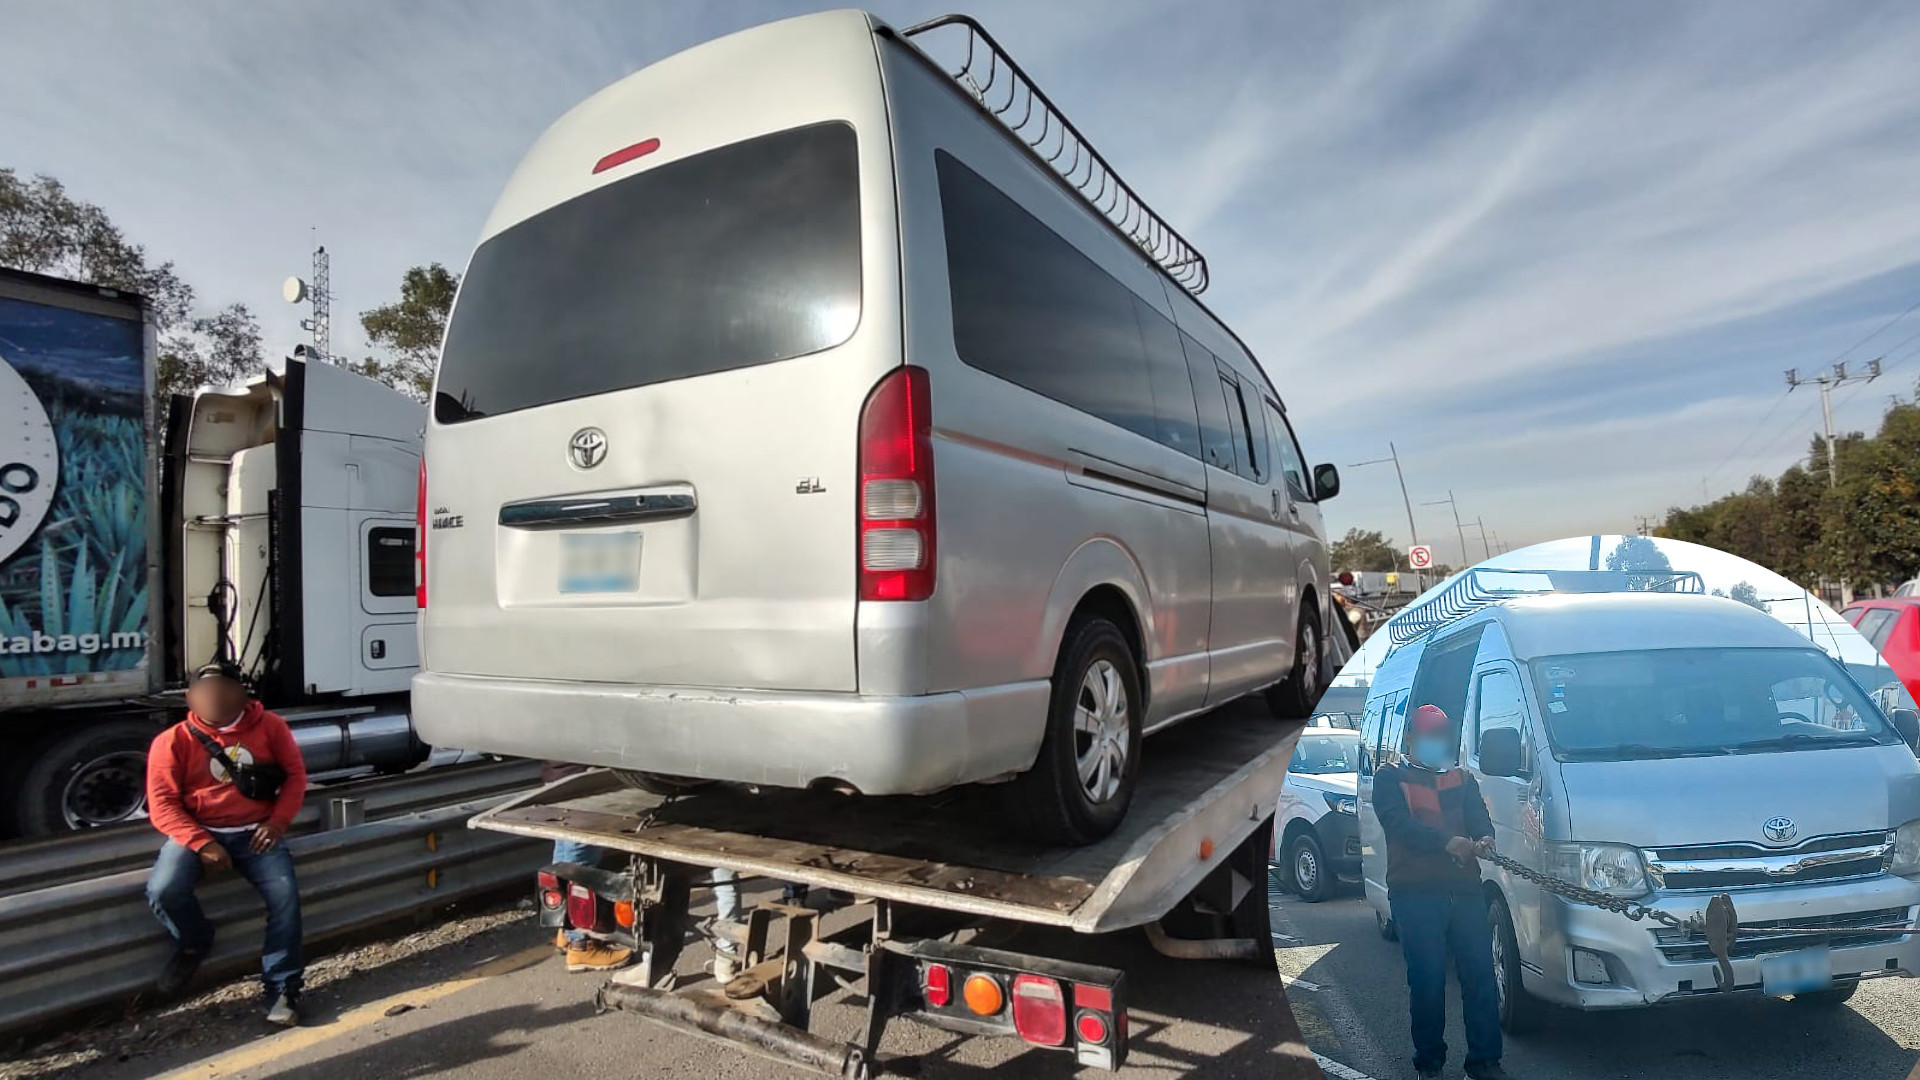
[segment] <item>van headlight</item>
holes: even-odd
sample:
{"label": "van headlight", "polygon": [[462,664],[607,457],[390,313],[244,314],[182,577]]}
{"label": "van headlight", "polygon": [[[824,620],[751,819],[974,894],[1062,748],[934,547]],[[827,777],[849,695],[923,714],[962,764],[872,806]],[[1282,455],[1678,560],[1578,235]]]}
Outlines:
{"label": "van headlight", "polygon": [[1357,814],[1357,797],[1350,795],[1346,795],[1334,792],[1323,792],[1324,799],[1328,808],[1335,813],[1350,814]]}
{"label": "van headlight", "polygon": [[1888,866],[1888,872],[1897,875],[1920,875],[1920,818],[1905,824],[1895,831],[1893,848]]}
{"label": "van headlight", "polygon": [[1638,849],[1626,845],[1595,843],[1563,843],[1549,845],[1550,871],[1555,877],[1619,898],[1637,898],[1651,892],[1643,859]]}

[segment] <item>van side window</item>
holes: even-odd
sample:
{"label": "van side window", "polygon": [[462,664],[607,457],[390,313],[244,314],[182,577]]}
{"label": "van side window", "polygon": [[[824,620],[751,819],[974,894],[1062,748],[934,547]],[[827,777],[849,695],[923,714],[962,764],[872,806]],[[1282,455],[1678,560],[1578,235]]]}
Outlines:
{"label": "van side window", "polygon": [[1374,770],[1375,747],[1379,741],[1383,716],[1388,698],[1376,697],[1368,701],[1362,723],[1359,751],[1358,774],[1364,776],[1372,775]]}
{"label": "van side window", "polygon": [[1264,425],[1257,425],[1258,412],[1249,413],[1240,381],[1222,366],[1220,376],[1234,448],[1235,472],[1254,483],[1264,483],[1266,479],[1266,453]]}
{"label": "van side window", "polygon": [[1296,440],[1284,415],[1273,401],[1265,400],[1267,425],[1280,459],[1280,470],[1285,478],[1286,486],[1297,501],[1312,501],[1314,497],[1311,490],[1309,476]]}
{"label": "van side window", "polygon": [[1527,743],[1527,713],[1519,681],[1515,673],[1504,668],[1481,673],[1477,687],[1474,738],[1476,755],[1480,737],[1488,730],[1504,727],[1516,729],[1520,733],[1523,746]]}
{"label": "van side window", "polygon": [[1381,739],[1376,751],[1377,762],[1381,765],[1397,764],[1404,750],[1404,733],[1407,702],[1409,698],[1409,691],[1400,691],[1389,701],[1382,725]]}
{"label": "van side window", "polygon": [[1193,397],[1172,324],[1086,254],[985,179],[945,152],[935,153],[943,213],[955,350],[962,362],[1181,452],[1200,456]]}
{"label": "van side window", "polygon": [[1180,336],[1191,374],[1191,383],[1198,408],[1197,416],[1204,462],[1225,471],[1234,472],[1236,460],[1233,434],[1226,400],[1219,374],[1218,362],[1212,354],[1183,332]]}

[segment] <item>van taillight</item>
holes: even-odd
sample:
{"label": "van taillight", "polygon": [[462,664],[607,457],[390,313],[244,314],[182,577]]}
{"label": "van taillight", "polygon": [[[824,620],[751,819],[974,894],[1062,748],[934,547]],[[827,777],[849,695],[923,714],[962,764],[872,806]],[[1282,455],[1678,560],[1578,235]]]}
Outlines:
{"label": "van taillight", "polygon": [[858,551],[861,600],[873,601],[921,601],[934,593],[936,525],[928,375],[924,369],[909,366],[898,369],[881,381],[869,395],[861,415],[859,436]]}
{"label": "van taillight", "polygon": [[418,608],[424,609],[427,605],[426,564],[427,538],[429,529],[428,514],[426,462],[423,455],[419,471],[417,494],[415,569],[416,573],[416,602]]}

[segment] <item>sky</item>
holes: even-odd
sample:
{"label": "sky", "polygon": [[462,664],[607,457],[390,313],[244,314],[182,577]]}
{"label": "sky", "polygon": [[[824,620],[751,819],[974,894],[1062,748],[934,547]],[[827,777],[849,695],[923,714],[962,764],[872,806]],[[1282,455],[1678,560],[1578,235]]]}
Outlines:
{"label": "sky", "polygon": [[[1138,191],[1208,256],[1214,284],[1204,298],[1258,354],[1281,390],[1310,460],[1344,467],[1344,492],[1324,509],[1333,535],[1360,526],[1406,545],[1409,531],[1391,465],[1350,466],[1399,451],[1421,534],[1446,562],[1462,561],[1449,507],[1419,505],[1453,495],[1477,554],[1477,520],[1507,547],[1593,531],[1633,532],[1637,518],[1734,490],[1803,456],[1821,418],[1815,390],[1788,391],[1782,373],[1885,357],[1886,377],[1834,392],[1839,430],[1872,430],[1891,395],[1912,397],[1920,359],[1919,273],[1920,6],[1892,1],[1841,5],[1625,2],[1597,5],[1454,2],[982,2],[971,8]],[[719,4],[514,0],[446,2],[207,0],[190,5],[0,1],[0,166],[56,176],[192,282],[209,307],[240,299],[255,308],[277,355],[302,337],[280,282],[307,269],[313,235],[331,251],[336,352],[364,355],[356,313],[393,298],[406,268],[435,260],[459,268],[513,165],[550,121],[601,86],[700,41],[817,6],[752,0]],[[875,2],[878,15],[900,25],[946,11],[951,0]]]}
{"label": "sky", "polygon": [[[1748,560],[1705,546],[1675,540],[1651,538],[1674,570],[1698,572],[1707,590],[1728,593],[1740,582],[1752,585],[1775,618],[1796,630],[1824,651],[1849,664],[1875,665],[1891,680],[1893,676],[1872,646],[1839,613],[1789,580]],[[1480,561],[1479,569],[1588,569],[1591,564],[1591,535],[1544,542]],[[1336,678],[1335,685],[1357,685],[1370,681],[1370,675],[1387,653],[1390,636],[1382,629],[1368,639]],[[1604,534],[1601,538],[1601,567],[1624,537]],[[1520,587],[1514,578],[1486,583],[1495,589]],[[1447,585],[1444,581],[1422,596],[1431,596]]]}

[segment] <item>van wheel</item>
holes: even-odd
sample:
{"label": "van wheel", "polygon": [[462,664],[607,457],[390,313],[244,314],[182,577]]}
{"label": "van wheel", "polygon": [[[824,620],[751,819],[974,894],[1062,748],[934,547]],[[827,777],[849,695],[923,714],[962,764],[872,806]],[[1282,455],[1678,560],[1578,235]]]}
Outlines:
{"label": "van wheel", "polygon": [[1327,899],[1332,890],[1331,880],[1327,874],[1324,854],[1320,844],[1311,832],[1303,832],[1288,845],[1288,869],[1296,892],[1305,903],[1317,903]]}
{"label": "van wheel", "polygon": [[653,773],[624,770],[613,770],[614,776],[625,786],[659,796],[670,797],[691,793],[712,786],[714,781],[677,777]]}
{"label": "van wheel", "polygon": [[1268,689],[1266,697],[1270,708],[1280,718],[1301,719],[1309,717],[1323,693],[1322,654],[1318,619],[1309,607],[1302,611],[1296,637],[1296,651],[1292,669],[1286,681]]}
{"label": "van wheel", "polygon": [[1523,1034],[1537,1027],[1540,1017],[1541,1003],[1524,989],[1517,939],[1509,910],[1504,900],[1496,896],[1488,901],[1488,914],[1492,935],[1494,976],[1498,1000],[1500,1026],[1507,1034]]}
{"label": "van wheel", "polygon": [[1004,787],[1010,820],[1026,835],[1043,843],[1074,846],[1089,844],[1111,833],[1123,819],[1134,792],[1141,747],[1142,701],[1137,666],[1125,635],[1108,619],[1090,616],[1071,625],[1054,674],[1045,734],[1034,766]]}

